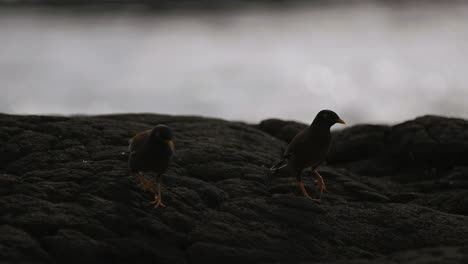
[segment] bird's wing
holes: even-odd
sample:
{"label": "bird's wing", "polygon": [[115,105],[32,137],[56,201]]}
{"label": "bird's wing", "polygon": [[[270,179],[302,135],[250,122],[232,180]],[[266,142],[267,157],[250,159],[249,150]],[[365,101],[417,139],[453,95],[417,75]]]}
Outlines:
{"label": "bird's wing", "polygon": [[303,130],[297,134],[290,143],[285,151],[283,155],[283,158],[288,158],[292,156],[297,150],[299,148],[302,146],[305,140],[305,134],[306,130]]}
{"label": "bird's wing", "polygon": [[144,143],[146,136],[150,134],[151,132],[151,130],[146,130],[135,135],[133,138],[129,139],[129,143],[128,150],[130,153],[134,153],[138,151],[144,144]]}
{"label": "bird's wing", "polygon": [[290,143],[286,149],[280,161],[269,169],[275,171],[285,167],[288,165],[288,162],[291,157],[297,149],[304,141],[305,130],[303,130],[296,135]]}

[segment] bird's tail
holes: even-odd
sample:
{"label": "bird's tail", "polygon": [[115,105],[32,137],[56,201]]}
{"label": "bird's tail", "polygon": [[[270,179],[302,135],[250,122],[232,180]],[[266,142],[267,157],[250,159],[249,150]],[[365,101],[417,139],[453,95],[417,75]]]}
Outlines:
{"label": "bird's tail", "polygon": [[287,166],[288,166],[288,160],[285,158],[284,158],[270,168],[266,176],[267,176],[266,181],[268,186],[272,185],[271,184],[272,178],[277,172],[279,170]]}
{"label": "bird's tail", "polygon": [[288,161],[287,159],[283,159],[281,160],[270,168],[270,170],[273,174],[274,173],[279,170],[287,166],[288,165]]}

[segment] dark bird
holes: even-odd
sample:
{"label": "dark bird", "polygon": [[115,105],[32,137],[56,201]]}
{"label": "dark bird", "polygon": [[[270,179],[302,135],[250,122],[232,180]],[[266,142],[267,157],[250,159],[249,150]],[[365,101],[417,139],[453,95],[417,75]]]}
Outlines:
{"label": "dark bird", "polygon": [[[311,125],[297,134],[288,146],[280,161],[270,169],[274,173],[280,169],[285,167],[289,168],[291,174],[295,176],[299,186],[304,196],[309,199],[319,201],[326,188],[323,178],[316,169],[325,159],[330,146],[331,138],[330,127],[337,123],[346,124],[343,120],[339,118],[337,114],[330,110],[322,110],[317,115]],[[312,171],[316,178],[316,182],[320,191],[320,195],[318,199],[312,199],[307,192],[302,181],[301,174],[305,168],[308,168]]]}
{"label": "dark bird", "polygon": [[[137,134],[129,140],[129,164],[130,172],[137,176],[140,182],[139,185],[143,190],[152,190],[155,194],[154,199],[151,203],[155,208],[160,206],[165,207],[164,203],[162,202],[161,189],[161,176],[168,168],[171,162],[174,151],[173,134],[170,128],[165,125],[156,125],[153,129],[144,131]],[[156,172],[156,190],[153,184],[147,179],[145,178],[144,173],[149,171]]]}

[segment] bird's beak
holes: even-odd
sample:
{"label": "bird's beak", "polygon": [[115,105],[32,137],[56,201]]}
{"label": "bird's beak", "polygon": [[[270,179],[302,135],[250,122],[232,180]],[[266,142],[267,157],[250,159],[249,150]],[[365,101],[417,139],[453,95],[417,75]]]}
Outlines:
{"label": "bird's beak", "polygon": [[172,140],[167,140],[166,142],[172,151],[173,149],[174,151],[174,144]]}
{"label": "bird's beak", "polygon": [[339,118],[337,121],[337,123],[346,124],[344,120],[343,122],[343,120]]}

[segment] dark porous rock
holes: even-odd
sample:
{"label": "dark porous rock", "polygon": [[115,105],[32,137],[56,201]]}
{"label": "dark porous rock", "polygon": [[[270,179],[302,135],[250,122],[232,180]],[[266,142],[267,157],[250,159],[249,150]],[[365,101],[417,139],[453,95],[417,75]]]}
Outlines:
{"label": "dark porous rock", "polygon": [[99,242],[85,235],[78,231],[74,230],[60,229],[54,235],[50,236],[46,236],[42,239],[42,243],[44,247],[53,257],[59,261],[64,262],[81,263],[85,262],[90,259],[96,259],[99,247]]}
{"label": "dark porous rock", "polygon": [[359,259],[348,261],[341,261],[336,263],[349,263],[356,264],[360,263],[365,264],[375,263],[390,264],[411,263],[416,264],[423,264],[436,263],[453,264],[464,263],[468,261],[468,246],[463,247],[441,247],[431,248],[417,249],[405,251],[393,254],[388,257],[382,257],[375,259]]}
{"label": "dark porous rock", "polygon": [[15,261],[29,263],[47,261],[49,258],[47,254],[38,242],[26,232],[20,229],[7,225],[0,225],[0,250],[0,257],[2,261],[6,261],[15,262]]}
{"label": "dark porous rock", "polygon": [[328,161],[334,163],[343,162],[347,162],[366,159],[385,152],[386,144],[386,137],[390,131],[390,127],[377,125],[356,125],[332,134],[334,135],[331,150]]}
{"label": "dark porous rock", "polygon": [[277,119],[268,119],[261,122],[258,126],[261,130],[267,133],[288,143],[292,141],[296,134],[307,127],[307,125],[303,124],[293,121],[285,121]]}
{"label": "dark porous rock", "polygon": [[444,168],[451,167],[455,165],[468,165],[468,126],[468,121],[454,118],[445,118],[434,116],[425,116],[392,127],[392,131],[389,137],[390,150],[394,156],[399,156],[401,161],[405,164],[412,163],[432,168]]}
{"label": "dark porous rock", "polygon": [[[15,263],[295,263],[466,263],[468,239],[468,165],[467,160],[468,122],[460,119],[427,116],[393,126],[375,125],[359,125],[332,132],[334,140],[327,162],[318,169],[324,178],[328,190],[319,202],[303,198],[294,177],[285,169],[272,176],[268,168],[278,160],[286,145],[306,125],[294,122],[271,119],[255,125],[199,117],[144,114],[62,117],[1,115],[0,119],[0,262]],[[149,204],[154,194],[137,188],[137,179],[128,173],[127,156],[128,138],[161,122],[174,129],[176,153],[173,163],[162,179],[165,208],[154,208]],[[303,178],[306,187],[313,199],[319,196],[312,172],[304,171]],[[154,182],[155,173],[146,173],[147,178]]]}

